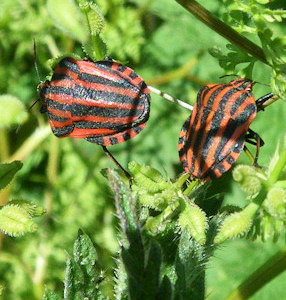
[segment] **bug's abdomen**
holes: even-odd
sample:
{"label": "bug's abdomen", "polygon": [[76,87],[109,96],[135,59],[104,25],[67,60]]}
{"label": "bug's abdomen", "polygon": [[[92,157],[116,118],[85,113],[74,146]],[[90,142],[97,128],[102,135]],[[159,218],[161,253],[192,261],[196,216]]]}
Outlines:
{"label": "bug's abdomen", "polygon": [[192,114],[185,123],[180,134],[179,141],[179,149],[180,159],[186,172],[190,173],[195,177],[205,179],[210,179],[218,177],[231,168],[232,164],[236,161],[244,147],[245,135],[256,113],[256,105],[253,96],[247,90],[233,87],[229,84],[227,85],[213,85],[204,87],[200,92]]}
{"label": "bug's abdomen", "polygon": [[[47,100],[48,113],[54,105],[58,105],[58,110],[69,117],[69,124],[63,123],[56,123],[49,118],[50,123],[54,133],[58,136],[68,136],[72,138],[84,138],[91,142],[106,146],[123,142],[135,136],[144,128],[149,117],[150,105],[150,100],[149,91],[143,79],[139,76],[131,69],[115,62],[109,61],[100,61],[96,62],[79,60],[75,60],[71,58],[64,58],[59,63],[55,69],[50,84],[45,86],[50,95],[54,96],[55,103]],[[66,125],[70,126],[68,131]],[[47,94],[45,90],[45,100]]]}
{"label": "bug's abdomen", "polygon": [[91,62],[81,62],[83,70],[79,73],[74,91],[74,97],[72,111],[72,118],[75,126],[74,130],[70,136],[75,137],[86,138],[88,141],[107,146],[109,145],[123,142],[139,133],[144,128],[149,116],[149,92],[144,82],[134,71],[129,68],[113,62],[105,61],[93,63]]}

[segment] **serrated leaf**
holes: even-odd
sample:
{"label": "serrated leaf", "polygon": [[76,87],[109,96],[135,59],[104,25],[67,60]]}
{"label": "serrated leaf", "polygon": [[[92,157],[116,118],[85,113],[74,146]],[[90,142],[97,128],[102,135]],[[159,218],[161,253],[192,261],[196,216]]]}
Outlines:
{"label": "serrated leaf", "polygon": [[64,299],[67,300],[77,300],[84,299],[84,292],[82,288],[82,284],[84,280],[84,276],[80,268],[73,259],[69,257],[67,260],[66,265],[66,269],[64,285]]}
{"label": "serrated leaf", "polygon": [[77,0],[80,9],[85,16],[87,20],[90,33],[90,35],[96,35],[100,34],[103,28],[104,24],[104,18],[101,12],[96,4],[89,1],[83,0]]}
{"label": "serrated leaf", "polygon": [[1,95],[0,98],[0,111],[2,112],[1,117],[0,124],[0,128],[8,128],[15,124],[21,124],[25,122],[27,120],[28,116],[24,105],[19,99],[14,96],[10,95]]}
{"label": "serrated leaf", "polygon": [[108,52],[107,50],[107,46],[106,44],[100,36],[92,36],[85,44],[84,42],[83,48],[84,52],[94,61],[103,60],[105,56],[106,57]]}
{"label": "serrated leaf", "polygon": [[101,274],[96,268],[95,264],[97,257],[95,249],[92,242],[88,236],[81,230],[79,230],[78,236],[74,244],[74,249],[73,258],[68,257],[67,261],[65,283],[64,299],[70,300],[71,299],[84,299],[85,297],[89,299],[98,299],[101,295],[98,285],[101,280]]}
{"label": "serrated leaf", "polygon": [[93,244],[89,237],[81,230],[79,230],[77,239],[76,240],[74,244],[74,250],[73,254],[74,256],[74,260],[80,265],[82,269],[84,269],[88,276],[95,277],[97,276],[96,272],[95,265],[97,258],[97,254]]}
{"label": "serrated leaf", "polygon": [[13,161],[13,162],[5,164],[0,164],[0,190],[6,187],[11,181],[17,172],[22,168],[23,164],[19,161]]}
{"label": "serrated leaf", "polygon": [[176,282],[175,291],[175,299],[192,299],[201,300],[205,299],[204,296],[204,271],[205,265],[203,248],[191,238],[188,230],[184,230],[181,236],[175,263],[176,273],[178,278]]}

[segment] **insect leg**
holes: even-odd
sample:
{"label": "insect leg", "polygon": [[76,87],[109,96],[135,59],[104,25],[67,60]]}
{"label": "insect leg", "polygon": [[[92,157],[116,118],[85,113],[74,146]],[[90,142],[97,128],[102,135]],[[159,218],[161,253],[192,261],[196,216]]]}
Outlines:
{"label": "insect leg", "polygon": [[265,95],[256,100],[257,109],[258,111],[260,110],[264,110],[264,107],[268,105],[264,105],[267,101],[275,96],[273,93],[269,93]]}
{"label": "insect leg", "polygon": [[115,158],[107,149],[106,146],[102,146],[102,148],[107,156],[115,163],[117,167],[119,167],[120,171],[121,169],[125,175],[128,179],[130,184],[130,188],[131,187],[133,179],[133,178],[129,172],[124,169],[121,165]]}
{"label": "insect leg", "polygon": [[[260,136],[252,130],[250,129],[248,129],[248,132],[246,136],[245,141],[251,144],[256,145],[256,153],[254,159],[253,165],[257,167],[259,166],[258,163],[257,164],[260,149],[264,144],[264,142]],[[246,151],[245,149],[246,153],[248,151],[246,150],[250,151],[245,147]]]}

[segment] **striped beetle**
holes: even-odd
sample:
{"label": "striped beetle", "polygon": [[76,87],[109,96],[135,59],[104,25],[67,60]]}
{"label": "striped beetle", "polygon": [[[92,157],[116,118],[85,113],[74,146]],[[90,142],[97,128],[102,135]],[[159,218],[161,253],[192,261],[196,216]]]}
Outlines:
{"label": "striped beetle", "polygon": [[148,88],[142,78],[135,73],[131,68],[122,65],[109,59],[95,62],[87,60],[77,60],[67,57],[61,60],[55,68],[51,80],[40,84],[39,87],[39,97],[42,103],[41,112],[47,114],[52,131],[56,137],[67,137],[83,139],[102,146],[107,155],[121,168],[128,177],[130,176],[107,150],[106,146],[117,144],[125,141],[136,136],[144,128],[149,117],[150,107],[150,97]]}
{"label": "striped beetle", "polygon": [[256,145],[257,149],[254,164],[257,164],[257,161],[259,149],[264,143],[257,133],[252,131],[249,127],[258,110],[262,109],[264,102],[273,97],[272,92],[258,99],[256,102],[252,93],[252,89],[255,82],[249,79],[240,78],[232,81],[226,84],[211,84],[207,85],[200,90],[191,116],[185,122],[179,136],[179,142],[178,146],[179,154],[184,170],[196,178],[207,180],[220,177],[224,173],[230,169],[232,165],[238,158],[241,152],[244,148],[245,141]]}

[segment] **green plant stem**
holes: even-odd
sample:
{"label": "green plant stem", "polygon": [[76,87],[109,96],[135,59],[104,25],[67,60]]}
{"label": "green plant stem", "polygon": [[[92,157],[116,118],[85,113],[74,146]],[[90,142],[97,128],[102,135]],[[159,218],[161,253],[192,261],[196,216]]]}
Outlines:
{"label": "green plant stem", "polygon": [[51,139],[50,147],[49,152],[49,158],[47,168],[47,177],[49,181],[50,184],[53,184],[57,182],[58,161],[59,155],[59,140],[58,138],[53,136]]}
{"label": "green plant stem", "polygon": [[39,128],[34,131],[34,132],[22,145],[13,155],[9,157],[9,161],[19,160],[21,161],[25,159],[30,153],[34,151],[35,147],[36,149],[50,133],[51,131],[49,126],[44,126],[46,127]]}
{"label": "green plant stem", "polygon": [[106,53],[103,52],[101,47],[100,44],[99,36],[92,33],[93,31],[91,27],[90,21],[87,13],[83,12],[83,15],[84,13],[86,19],[86,23],[88,27],[89,31],[89,37],[92,41],[92,47],[95,54],[94,57],[95,55],[96,60],[102,60],[106,54]]}
{"label": "green plant stem", "polygon": [[285,150],[281,152],[279,156],[279,159],[276,164],[274,168],[269,177],[268,184],[269,182],[269,186],[270,186],[275,183],[278,179],[281,172],[284,168],[286,164],[286,150]]}
{"label": "green plant stem", "polygon": [[262,48],[252,42],[234,30],[229,26],[214,16],[202,6],[194,0],[175,0],[182,6],[191,13],[198,19],[209,27],[228,40],[240,48],[244,51],[250,54],[258,59],[264,63],[271,66],[271,65],[267,60]]}
{"label": "green plant stem", "polygon": [[188,186],[184,191],[183,194],[185,195],[189,195],[193,189],[198,183],[198,180],[194,180],[190,182]]}
{"label": "green plant stem", "polygon": [[9,154],[9,147],[7,133],[6,129],[1,128],[0,131],[0,142],[1,140],[0,147],[0,160],[1,162],[6,160],[8,158]]}
{"label": "green plant stem", "polygon": [[[8,159],[10,150],[9,147],[8,138],[6,129],[0,129],[0,162],[6,162]],[[0,205],[5,205],[7,202],[10,194],[11,186],[8,186],[7,188],[1,191],[0,192]]]}
{"label": "green plant stem", "polygon": [[274,278],[284,271],[286,270],[286,247],[285,247],[274,255],[252,274],[236,289],[229,294],[224,300],[242,300],[249,299],[253,295],[266,284],[270,282]]}
{"label": "green plant stem", "polygon": [[59,139],[55,137],[52,137],[51,140],[49,152],[49,156],[47,168],[46,173],[47,173],[48,183],[45,193],[45,208],[48,216],[50,214],[52,205],[53,195],[52,189],[54,184],[57,182],[58,163],[59,155]]}

